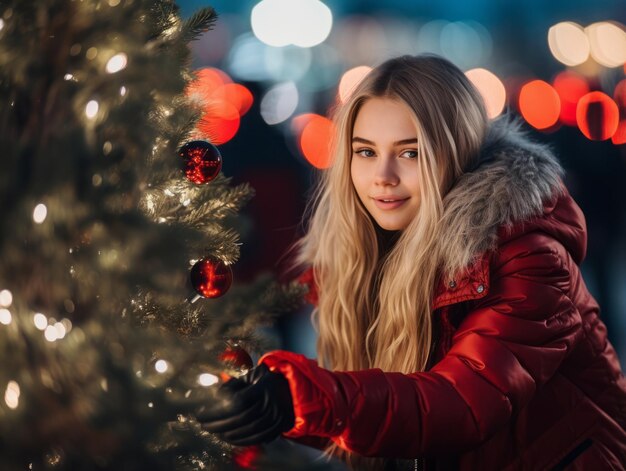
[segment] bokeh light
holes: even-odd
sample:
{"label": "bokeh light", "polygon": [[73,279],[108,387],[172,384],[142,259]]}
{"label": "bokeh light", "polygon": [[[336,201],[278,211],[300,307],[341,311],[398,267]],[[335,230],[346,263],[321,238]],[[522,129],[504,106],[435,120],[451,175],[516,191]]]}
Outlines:
{"label": "bokeh light", "polygon": [[617,129],[619,121],[619,113],[617,104],[607,95],[598,91],[593,91],[583,96],[578,102],[576,115],[579,128],[586,137],[592,140],[605,140],[611,138]]}
{"label": "bokeh light", "polygon": [[345,103],[353,91],[363,79],[372,69],[370,66],[357,66],[345,72],[340,79],[338,91],[340,102]]}
{"label": "bokeh light", "polygon": [[271,46],[280,47],[292,44],[301,47],[313,47],[324,41],[328,36],[332,27],[332,12],[325,4],[318,0],[262,0],[251,11],[251,24],[253,32],[259,40]]}
{"label": "bokeh light", "polygon": [[232,79],[224,72],[215,68],[204,68],[196,72],[196,79],[188,85],[186,92],[190,98],[198,101],[203,108],[203,114],[198,123],[198,130],[210,139],[213,144],[219,145],[229,141],[236,135],[240,125],[240,117],[249,110],[253,102],[253,97],[249,90],[242,85],[232,83]]}
{"label": "bokeh light", "polygon": [[118,53],[109,59],[106,65],[106,71],[111,74],[118,72],[122,70],[126,67],[127,63],[127,55],[124,53]]}
{"label": "bokeh light", "polygon": [[506,90],[501,80],[494,73],[482,68],[476,68],[466,72],[466,75],[478,90],[483,97],[489,118],[495,118],[501,114],[506,102]]}
{"label": "bokeh light", "polygon": [[330,144],[333,134],[333,125],[330,119],[323,116],[311,113],[295,117],[293,127],[296,128],[296,132],[301,129],[301,132],[298,133],[299,137],[300,150],[308,162],[315,167],[319,169],[324,169],[330,167],[331,163],[330,148]]}
{"label": "bokeh light", "polygon": [[561,108],[560,119],[562,123],[571,126],[577,126],[576,113],[577,104],[580,98],[589,92],[589,86],[585,78],[573,72],[568,71],[564,71],[557,74],[553,81],[553,85],[559,96],[561,101]]}
{"label": "bokeh light", "polygon": [[218,377],[212,374],[208,373],[203,373],[198,376],[198,383],[202,386],[208,387],[211,386],[219,381]]}
{"label": "bokeh light", "polygon": [[299,97],[298,90],[296,86],[292,81],[279,84],[269,89],[261,101],[260,106],[260,113],[264,121],[270,125],[274,125],[286,121],[295,111],[298,105]]}
{"label": "bokeh light", "polygon": [[210,103],[206,105],[204,114],[198,123],[198,128],[203,134],[207,136],[214,145],[220,145],[231,140],[236,134],[240,125],[240,117],[237,109],[231,103],[219,102]]}
{"label": "bokeh light", "polygon": [[591,54],[595,61],[606,67],[621,67],[626,61],[626,33],[621,25],[609,22],[598,22],[588,26],[585,30],[589,39],[591,50]]}
{"label": "bokeh light", "polygon": [[40,224],[44,222],[47,216],[47,208],[45,204],[41,203],[40,203],[35,206],[35,207],[33,211],[33,221],[38,224]]}
{"label": "bokeh light", "polygon": [[541,80],[533,80],[523,86],[520,92],[518,101],[521,114],[529,124],[538,129],[546,129],[551,127],[557,122],[560,115],[561,108],[559,95],[551,85]]}
{"label": "bokeh light", "polygon": [[626,144],[626,78],[618,83],[615,89],[613,97],[618,107],[619,117],[619,121],[617,129],[612,138],[612,142],[615,144]]}
{"label": "bokeh light", "polygon": [[253,95],[246,87],[240,84],[232,83],[228,83],[217,88],[210,96],[210,101],[220,101],[229,103],[237,110],[239,115],[242,116],[248,112],[253,103]]}
{"label": "bokeh light", "polygon": [[3,307],[10,307],[12,303],[13,299],[12,292],[6,289],[4,289],[0,291],[0,306]]}
{"label": "bokeh light", "polygon": [[19,403],[20,392],[20,388],[18,383],[14,381],[9,381],[7,385],[7,389],[6,389],[4,398],[5,402],[10,409],[14,409],[18,407]]}
{"label": "bokeh light", "polygon": [[550,50],[555,58],[560,62],[568,66],[575,66],[583,63],[588,59],[590,52],[590,47],[589,40],[583,28],[579,25],[573,22],[561,22],[551,27],[548,32],[548,42]]}

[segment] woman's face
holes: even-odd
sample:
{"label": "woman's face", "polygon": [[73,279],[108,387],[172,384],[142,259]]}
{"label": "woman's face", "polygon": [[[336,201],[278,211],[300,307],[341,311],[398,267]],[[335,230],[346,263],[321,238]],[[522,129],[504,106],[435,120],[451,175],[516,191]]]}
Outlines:
{"label": "woman's face", "polygon": [[404,230],[417,214],[420,202],[418,173],[417,135],[410,109],[402,102],[386,98],[370,98],[362,105],[356,117],[352,135],[351,179],[359,198],[369,213],[381,228],[388,230]]}

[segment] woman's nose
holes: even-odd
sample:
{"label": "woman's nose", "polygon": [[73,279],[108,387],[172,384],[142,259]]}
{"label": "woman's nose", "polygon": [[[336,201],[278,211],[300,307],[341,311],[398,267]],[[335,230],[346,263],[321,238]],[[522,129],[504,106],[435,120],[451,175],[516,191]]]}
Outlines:
{"label": "woman's nose", "polygon": [[375,171],[374,182],[379,185],[383,185],[396,184],[399,182],[399,178],[393,160],[386,158],[380,158],[377,164]]}

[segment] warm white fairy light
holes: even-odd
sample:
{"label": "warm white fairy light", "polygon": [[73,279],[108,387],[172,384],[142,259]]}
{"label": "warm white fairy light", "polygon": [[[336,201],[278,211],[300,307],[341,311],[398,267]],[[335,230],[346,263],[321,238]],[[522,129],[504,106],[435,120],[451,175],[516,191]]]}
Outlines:
{"label": "warm white fairy light", "polygon": [[47,216],[47,208],[44,203],[39,203],[41,204],[36,205],[33,211],[33,219],[35,223],[39,224],[43,223]]}
{"label": "warm white fairy light", "polygon": [[18,407],[19,401],[20,392],[20,388],[18,383],[14,381],[9,381],[5,394],[4,398],[5,402],[9,408],[14,409]]}
{"label": "warm white fairy light", "polygon": [[8,307],[12,304],[12,300],[13,300],[12,294],[9,290],[5,289],[1,291],[0,292],[0,306],[4,307]]}
{"label": "warm white fairy light", "polygon": [[33,321],[35,326],[38,330],[44,331],[48,325],[48,321],[45,315],[41,313],[35,313],[33,317]]}
{"label": "warm white fairy light", "polygon": [[72,74],[69,73],[64,75],[64,80],[69,81],[75,78],[74,77]]}
{"label": "warm white fairy light", "polygon": [[168,369],[168,364],[165,360],[159,359],[161,360],[156,361],[155,366],[155,370],[159,373],[165,373]]}
{"label": "warm white fairy light", "polygon": [[127,92],[127,90],[125,86],[122,86],[120,89],[120,94],[121,96],[125,96]]}
{"label": "warm white fairy light", "polygon": [[108,2],[109,6],[114,7],[118,5],[119,5],[121,0],[109,0]]}
{"label": "warm white fairy light", "polygon": [[4,22],[3,19],[0,18],[0,30],[2,30],[4,26]]}
{"label": "warm white fairy light", "polygon": [[164,190],[164,194],[171,197],[174,196],[174,193],[168,188]]}
{"label": "warm white fairy light", "polygon": [[202,386],[208,387],[211,386],[219,381],[218,377],[212,374],[208,373],[203,373],[198,376],[198,383]]}
{"label": "warm white fairy light", "polygon": [[93,119],[97,114],[99,109],[99,104],[96,100],[92,100],[87,103],[85,110],[85,114],[89,119]]}
{"label": "warm white fairy light", "polygon": [[12,322],[12,317],[11,313],[8,309],[4,308],[3,308],[1,309],[0,310],[0,324],[8,325]]}
{"label": "warm white fairy light", "polygon": [[155,405],[151,402],[149,402],[148,405],[149,408],[153,408],[154,406]]}
{"label": "warm white fairy light", "polygon": [[118,53],[109,59],[106,66],[106,71],[112,74],[120,71],[126,68],[127,62],[128,61],[126,53]]}
{"label": "warm white fairy light", "polygon": [[69,319],[65,318],[60,321],[63,326],[64,326],[66,333],[69,333],[72,329],[72,323]]}
{"label": "warm white fairy light", "polygon": [[45,328],[44,333],[44,337],[45,337],[47,341],[52,342],[56,341],[58,337],[57,336],[57,331],[53,325],[49,325]]}
{"label": "warm white fairy light", "polygon": [[57,339],[62,339],[65,337],[66,333],[66,329],[62,322],[56,322],[53,327],[56,331]]}

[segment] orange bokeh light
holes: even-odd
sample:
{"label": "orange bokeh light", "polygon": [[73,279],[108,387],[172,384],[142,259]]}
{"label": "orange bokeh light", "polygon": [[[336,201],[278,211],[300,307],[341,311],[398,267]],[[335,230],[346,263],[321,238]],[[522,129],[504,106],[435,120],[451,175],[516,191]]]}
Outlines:
{"label": "orange bokeh light", "polygon": [[309,113],[295,117],[291,124],[299,135],[299,142],[301,151],[308,162],[318,169],[324,169],[331,166],[330,144],[333,134],[333,124],[331,120],[323,116],[315,114]]}
{"label": "orange bokeh light", "polygon": [[519,108],[522,115],[529,124],[538,129],[544,129],[549,128],[557,122],[561,111],[561,105],[559,96],[555,89],[549,84],[540,80],[534,80],[524,85],[520,91],[519,100]]}
{"label": "orange bokeh light", "polygon": [[227,142],[234,137],[239,128],[240,122],[240,116],[238,110],[230,103],[217,101],[207,105],[203,115],[198,124],[198,128],[200,132],[207,136],[214,145],[219,145]]}
{"label": "orange bokeh light", "polygon": [[559,96],[561,101],[561,108],[560,119],[565,125],[573,126],[577,126],[576,113],[577,104],[580,98],[589,92],[589,86],[586,80],[580,75],[567,71],[563,71],[556,76],[553,82],[553,85]]}
{"label": "orange bokeh light", "polygon": [[612,138],[612,142],[617,145],[620,144],[626,144],[626,79],[619,82],[616,87],[614,93],[614,99],[618,107],[619,117],[619,121],[617,129]]}
{"label": "orange bokeh light", "polygon": [[578,125],[582,133],[588,138],[592,140],[604,140],[608,139],[615,134],[619,123],[619,112],[617,104],[607,95],[599,91],[595,91],[587,94],[578,101],[576,116]]}
{"label": "orange bokeh light", "polygon": [[237,109],[240,116],[243,116],[251,107],[253,103],[253,95],[246,87],[240,84],[232,83],[227,83],[217,88],[210,96],[210,100],[223,101],[231,104]]}
{"label": "orange bokeh light", "polygon": [[219,87],[232,83],[232,79],[224,72],[215,68],[204,68],[194,72],[195,80],[189,83],[186,89],[187,96],[207,101],[210,97]]}

